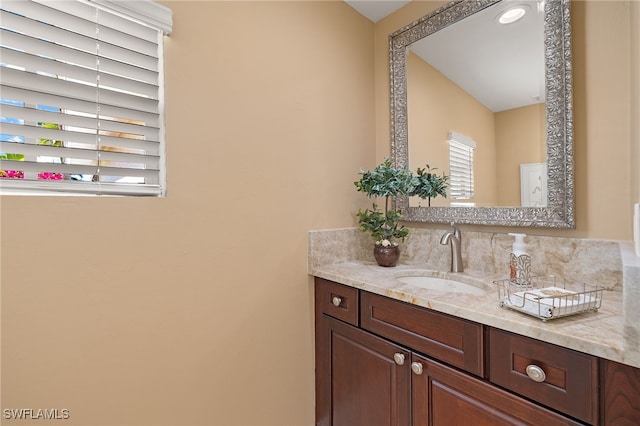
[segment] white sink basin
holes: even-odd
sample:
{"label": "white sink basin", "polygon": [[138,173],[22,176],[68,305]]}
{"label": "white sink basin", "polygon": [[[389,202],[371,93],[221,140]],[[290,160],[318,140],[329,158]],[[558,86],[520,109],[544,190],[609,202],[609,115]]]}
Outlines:
{"label": "white sink basin", "polygon": [[412,286],[436,291],[461,293],[475,295],[481,295],[486,294],[484,290],[471,284],[464,283],[450,279],[427,276],[401,276],[396,278],[401,282]]}

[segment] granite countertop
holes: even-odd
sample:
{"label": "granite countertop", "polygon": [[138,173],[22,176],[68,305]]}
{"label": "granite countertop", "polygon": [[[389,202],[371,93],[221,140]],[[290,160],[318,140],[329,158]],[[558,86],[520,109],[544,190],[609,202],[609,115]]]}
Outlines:
{"label": "granite countertop", "polygon": [[[640,343],[637,332],[637,324],[630,326],[624,315],[623,291],[604,291],[601,308],[596,312],[592,311],[570,316],[543,321],[535,317],[499,306],[498,285],[493,282],[506,277],[470,270],[460,273],[448,273],[433,271],[423,265],[412,263],[389,268],[380,267],[373,262],[354,260],[312,266],[308,271],[311,275],[441,312],[582,352],[636,367],[640,367]],[[423,289],[403,283],[397,279],[401,275],[424,275],[454,279],[484,288],[484,294],[474,295]]]}

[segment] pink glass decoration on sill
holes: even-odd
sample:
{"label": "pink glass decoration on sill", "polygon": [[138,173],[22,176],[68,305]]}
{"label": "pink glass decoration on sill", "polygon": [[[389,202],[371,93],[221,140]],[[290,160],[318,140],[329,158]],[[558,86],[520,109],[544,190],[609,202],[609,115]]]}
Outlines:
{"label": "pink glass decoration on sill", "polygon": [[0,178],[24,179],[24,172],[20,171],[8,170],[0,170]]}
{"label": "pink glass decoration on sill", "polygon": [[[19,179],[24,179],[24,171],[4,170],[0,170],[0,178]],[[61,173],[46,172],[42,172],[37,175],[39,180],[63,180],[65,176]]]}
{"label": "pink glass decoration on sill", "polygon": [[64,177],[62,173],[44,172],[40,173],[38,173],[38,179],[41,180],[63,180]]}

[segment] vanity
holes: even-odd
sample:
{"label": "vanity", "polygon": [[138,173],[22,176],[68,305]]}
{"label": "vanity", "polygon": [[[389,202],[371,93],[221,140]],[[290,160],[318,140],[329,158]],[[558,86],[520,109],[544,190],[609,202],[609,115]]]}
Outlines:
{"label": "vanity", "polygon": [[[640,425],[640,260],[618,241],[530,236],[528,241],[534,276],[554,276],[601,286],[605,289],[599,310],[546,321],[501,306],[496,282],[507,278],[512,238],[499,232],[462,232],[461,242],[464,272],[450,273],[451,253],[441,244],[442,230],[416,227],[402,244],[399,266],[388,268],[377,266],[373,260],[371,239],[355,228],[309,232],[309,275],[314,276],[316,367],[316,424],[323,426],[427,425],[444,426],[511,425]],[[485,132],[487,126],[474,127],[473,122],[497,123],[501,109],[487,106],[480,117],[445,106],[459,91],[454,88],[445,94],[437,90],[445,86],[416,71],[436,69],[449,77],[448,70],[425,51],[443,49],[449,58],[466,58],[468,53],[453,54],[458,45],[482,39],[473,50],[497,53],[504,49],[479,36],[459,35],[462,27],[484,16],[492,23],[513,3],[497,0],[454,0],[389,35],[391,157],[394,167],[414,170],[427,164],[451,173],[450,135],[460,133],[470,140],[474,160],[495,159],[478,168],[470,195],[441,205],[421,204],[407,197],[397,196],[394,206],[406,222],[575,229],[573,157],[573,99],[570,1],[522,2],[539,20],[536,28],[539,51],[533,68],[542,70],[540,95],[535,102],[545,112],[533,121],[542,128],[538,160],[522,160],[507,166],[506,159],[531,147],[523,147],[505,153],[500,150],[501,129]],[[522,180],[521,176],[492,176],[507,169],[519,170],[528,163],[539,163],[545,191],[538,204],[520,203],[521,194],[506,199],[499,196],[510,191],[498,185]],[[405,277],[428,277],[453,280],[462,284],[444,288],[421,286]],[[511,67],[501,66],[477,79],[501,83],[511,78],[501,72]],[[450,81],[464,88],[453,76],[478,72],[477,62],[452,71]],[[502,26],[500,40],[524,40],[514,33],[518,25]],[[533,137],[519,130],[507,138],[508,146]],[[440,41],[453,32],[465,43]],[[518,46],[520,52],[538,51]],[[506,112],[525,107],[513,105]]]}
{"label": "vanity", "polygon": [[[593,425],[640,424],[640,369],[470,321],[462,319],[320,278],[315,278],[317,425],[426,425],[505,424],[561,425],[586,424]],[[544,378],[528,372],[537,369]]]}
{"label": "vanity", "polygon": [[[310,274],[314,276],[316,343],[316,425],[511,425],[516,424],[547,425],[638,425],[640,419],[640,344],[624,331],[623,293],[615,290],[607,291],[600,311],[545,322],[499,306],[497,292],[492,280],[501,275],[470,270],[459,274],[439,272],[409,258],[395,268],[383,268],[364,257],[358,259],[359,245],[354,243],[343,259],[322,258],[327,243],[338,234],[350,234],[350,230],[312,232],[310,238]],[[471,294],[420,288],[400,281],[397,277],[430,273],[437,277],[451,278],[477,286],[484,291]]]}

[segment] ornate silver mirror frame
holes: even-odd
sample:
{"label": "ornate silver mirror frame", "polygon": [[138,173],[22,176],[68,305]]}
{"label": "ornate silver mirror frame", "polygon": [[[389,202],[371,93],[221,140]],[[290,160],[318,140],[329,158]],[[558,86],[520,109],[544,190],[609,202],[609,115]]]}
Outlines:
{"label": "ornate silver mirror frame", "polygon": [[[545,8],[545,67],[546,91],[548,195],[547,207],[410,207],[408,196],[396,199],[396,207],[402,211],[404,220],[416,222],[448,223],[452,222],[469,224],[561,228],[575,228],[574,207],[573,150],[573,120],[570,4],[570,0],[547,0]],[[391,34],[389,38],[391,98],[391,144],[392,160],[395,166],[404,166],[408,161],[407,76],[406,70],[408,45],[500,1],[498,0],[455,0]]]}

